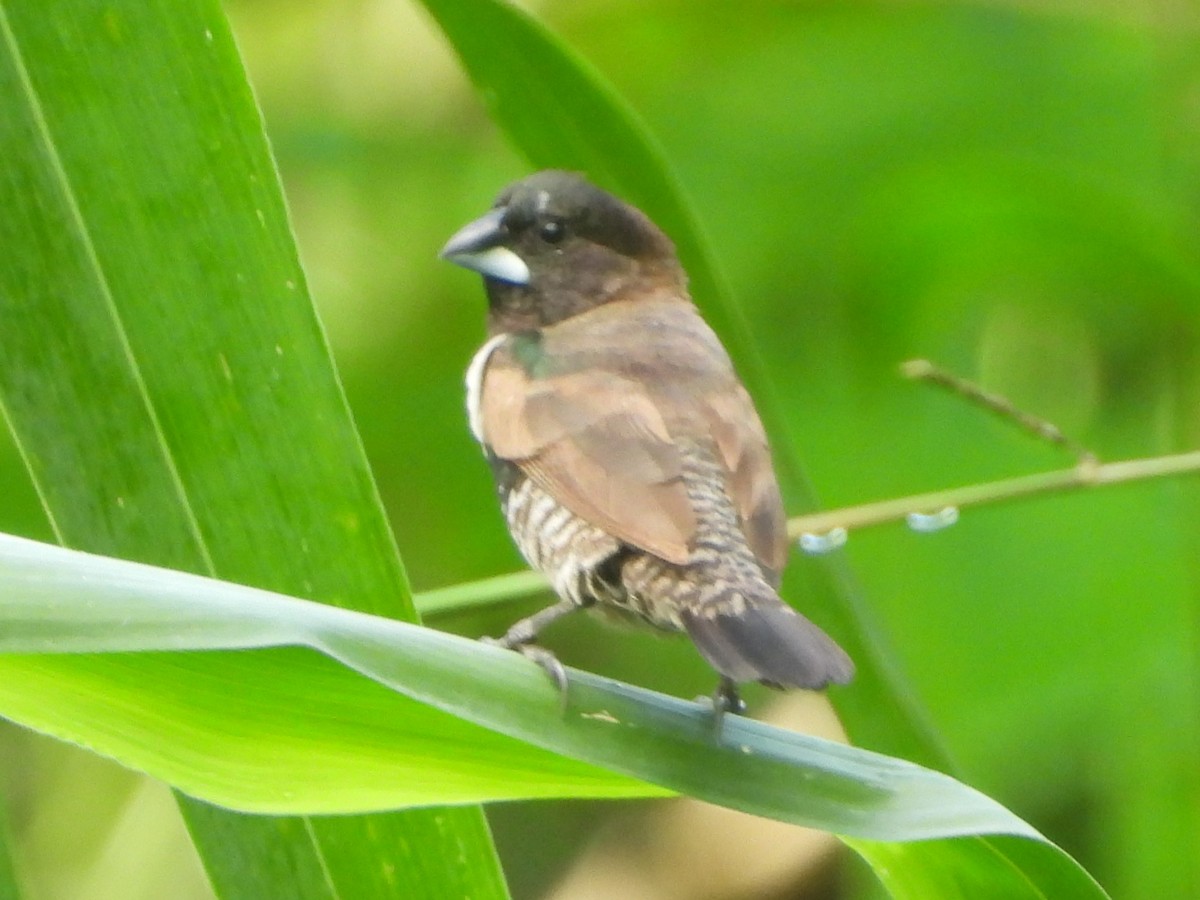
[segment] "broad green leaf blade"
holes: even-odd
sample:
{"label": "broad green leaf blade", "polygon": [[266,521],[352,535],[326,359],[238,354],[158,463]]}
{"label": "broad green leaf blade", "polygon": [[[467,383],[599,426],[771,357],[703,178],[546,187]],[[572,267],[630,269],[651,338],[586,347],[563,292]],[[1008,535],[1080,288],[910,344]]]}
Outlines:
{"label": "broad green leaf blade", "polygon": [[[67,544],[238,578],[334,602],[370,603],[372,608],[411,617],[406,585],[304,285],[261,124],[220,7],[214,0],[115,5],[87,0],[63,0],[50,4],[0,4],[0,234],[7,262],[0,269],[0,318],[4,334],[0,402],[60,538]],[[391,897],[399,886],[411,896],[506,895],[479,810],[431,811],[392,816],[287,823],[229,815],[183,800],[182,807],[215,886],[222,897]],[[122,686],[102,660],[29,661],[5,660],[5,688],[36,704],[39,679],[49,678],[55,691],[76,699],[101,686],[116,697]],[[60,732],[74,729],[63,704]],[[226,690],[237,673],[226,669]]]}
{"label": "broad green leaf blade", "polygon": [[[689,275],[691,292],[728,347],[756,401],[771,437],[784,493],[795,512],[816,508],[815,497],[788,439],[774,387],[760,360],[746,320],[733,300],[692,209],[649,130],[602,76],[533,18],[504,0],[422,0],[450,41],[496,121],[535,167],[579,169],[640,207],[673,238]],[[947,767],[947,758],[913,697],[888,660],[856,594],[857,590],[843,562],[834,556],[792,565],[783,591],[838,639],[859,668],[853,689],[833,692],[832,698],[849,733],[857,743],[934,766]]]}
{"label": "broad green leaf blade", "polygon": [[[577,790],[583,782],[555,785],[556,771],[587,775],[589,766],[554,760],[553,752],[734,808],[873,840],[918,840],[984,832],[1039,838],[1036,831],[995,802],[946,776],[898,759],[779,729],[742,717],[728,717],[718,741],[708,708],[573,670],[566,712],[555,687],[538,667],[514,653],[431,629],[182,573],[0,535],[0,653],[112,653],[122,667],[164,675],[155,662],[189,666],[192,676],[221,677],[225,672],[205,666],[223,655],[180,656],[144,655],[147,651],[208,650],[297,645],[310,647],[417,702],[395,710],[417,725],[406,740],[397,735],[405,719],[396,724],[381,756],[408,765],[410,779],[420,775],[444,792],[472,765],[480,788],[493,778],[494,798],[510,796],[513,782],[532,772],[543,788]],[[344,703],[337,729],[319,728],[297,755],[269,743],[278,736],[260,733],[248,744],[260,752],[232,789],[214,777],[245,765],[241,743],[200,741],[206,729],[245,732],[256,724],[232,697],[224,720],[207,722],[192,713],[183,695],[168,712],[150,680],[143,680],[142,703],[130,692],[127,703],[136,712],[118,726],[113,709],[101,716],[113,733],[89,732],[106,752],[125,753],[142,707],[168,722],[184,721],[196,736],[191,746],[209,755],[185,771],[186,762],[174,757],[148,761],[172,767],[166,778],[187,778],[186,789],[224,803],[277,811],[348,811],[350,802],[396,805],[414,801],[405,779],[359,778],[349,794],[339,781],[355,774],[329,765],[330,741],[370,725],[349,720],[356,706]],[[298,651],[233,655],[242,664],[242,693],[256,708],[281,699],[257,697],[259,685],[283,682],[307,689],[287,706],[306,727],[334,714],[328,691],[311,690],[311,670],[332,677],[331,670]],[[516,739],[489,758],[461,759],[486,731],[451,747],[449,725],[438,735],[430,754],[432,708]],[[594,770],[595,784],[634,787],[628,779]],[[21,700],[0,683],[0,709],[9,715]],[[337,702],[352,694],[353,678],[339,680]],[[141,765],[149,760],[143,747],[130,763]]]}

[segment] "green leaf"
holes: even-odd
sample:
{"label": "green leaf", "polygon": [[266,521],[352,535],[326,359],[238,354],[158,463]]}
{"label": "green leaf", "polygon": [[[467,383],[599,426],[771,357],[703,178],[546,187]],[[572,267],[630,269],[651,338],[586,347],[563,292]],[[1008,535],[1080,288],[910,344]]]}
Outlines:
{"label": "green leaf", "polygon": [[[44,683],[12,691],[0,677],[0,712],[48,731],[69,723],[78,733],[67,735],[221,803],[270,812],[346,812],[416,803],[557,796],[631,796],[659,793],[635,777],[738,809],[864,838],[917,843],[889,844],[852,841],[900,897],[1103,897],[1103,893],[1071,860],[997,803],[939,773],[905,762],[735,717],[727,717],[720,740],[713,738],[711,710],[572,670],[569,704],[564,712],[556,689],[540,669],[513,653],[416,626],[180,573],[0,535],[0,653],[114,654],[79,658],[93,674],[107,660],[112,682],[101,680],[92,694],[55,693],[63,669],[46,665]],[[236,654],[151,652],[268,646],[306,644],[371,678],[371,683],[301,651],[278,650]],[[1022,840],[971,837],[946,841],[938,837],[981,833],[1021,835]],[[226,657],[242,668],[232,690]],[[443,712],[521,740],[507,740]],[[17,658],[0,656],[1,677]],[[610,773],[547,751],[608,767]],[[379,691],[374,682],[402,693]]]}
{"label": "green leaf", "polygon": [[[0,402],[58,536],[63,543],[237,579],[410,617],[406,583],[306,291],[262,127],[222,12],[215,0],[124,4],[63,0],[50,4],[0,4],[0,235],[7,260],[0,268],[0,318],[5,330]],[[506,895],[480,810],[417,810],[403,815],[299,821],[237,817],[185,799],[180,803],[214,885],[223,897],[326,897]],[[109,659],[4,659],[5,689],[28,703],[61,702],[57,732],[98,747],[87,726],[110,728],[77,708],[94,690],[133,703]],[[235,693],[241,671],[235,657],[211,660],[205,674]],[[187,755],[182,737],[161,754]]]}
{"label": "green leaf", "polygon": [[1060,897],[1099,897],[1106,896],[1090,876],[1064,853],[1046,852],[1046,847],[1007,837],[983,839],[933,842],[925,845],[890,844],[849,840],[848,844],[868,860],[893,897],[903,900],[924,900],[932,897],[968,900],[1053,900]]}
{"label": "green leaf", "polygon": [[[223,804],[272,812],[345,812],[418,803],[511,798],[516,784],[526,784],[527,796],[661,794],[633,778],[749,812],[871,840],[919,840],[984,832],[1040,839],[1036,831],[994,801],[946,776],[900,760],[730,715],[716,736],[711,709],[571,669],[566,710],[556,687],[540,668],[512,652],[422,627],[156,567],[73,551],[10,536],[0,538],[0,654],[106,654],[129,674],[125,696],[87,698],[104,706],[88,736],[100,748]],[[237,650],[284,645],[308,646],[412,700],[387,710],[392,721],[380,722],[381,707],[359,708],[355,694],[384,696],[302,651],[232,654],[242,667],[239,695],[229,695],[222,663],[230,654],[180,655],[166,651]],[[58,710],[40,713],[0,678],[0,710],[42,727],[61,716]],[[360,748],[351,759],[372,767],[366,774],[337,763],[338,741],[353,746],[375,725],[389,729],[370,757]],[[155,752],[155,738],[174,726],[188,730],[195,760]],[[209,679],[225,703],[210,719],[195,713],[197,692],[179,688]],[[303,734],[280,734],[259,712],[283,704]]]}
{"label": "green leaf", "polygon": [[[851,841],[900,897],[1103,897],[1103,893],[1071,860],[997,803],[944,775],[899,760],[729,716],[718,739],[712,732],[712,710],[573,670],[567,709],[545,673],[516,654],[420,627],[180,573],[0,535],[0,653],[111,653],[126,690],[106,684],[65,715],[99,749],[220,803],[269,812],[349,812],[419,803],[557,796],[631,796],[661,793],[636,778],[752,813],[877,841],[918,841],[904,845]],[[370,683],[298,652],[235,654],[243,668],[240,692],[231,694],[216,654],[158,654],[147,652],[276,646],[307,645],[413,700],[372,690]],[[0,680],[0,711],[40,728],[64,718],[63,698],[47,713]],[[1020,835],[1023,841],[935,838],[983,833]],[[192,756],[158,752],[159,746],[179,747],[185,733]],[[281,720],[263,714],[278,708],[289,711]]]}

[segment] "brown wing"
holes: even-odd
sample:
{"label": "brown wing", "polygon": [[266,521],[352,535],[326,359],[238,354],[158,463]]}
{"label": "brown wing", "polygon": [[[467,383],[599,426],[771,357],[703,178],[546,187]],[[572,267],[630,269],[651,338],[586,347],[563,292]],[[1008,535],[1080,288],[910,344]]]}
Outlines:
{"label": "brown wing", "polygon": [[735,382],[732,388],[708,394],[704,399],[706,417],[723,465],[728,475],[728,485],[744,533],[751,549],[775,585],[787,561],[788,545],[785,514],[765,432],[750,397],[741,384]]}
{"label": "brown wing", "polygon": [[681,461],[659,410],[640,381],[614,372],[595,368],[538,378],[531,376],[502,343],[492,354],[483,375],[479,411],[484,441],[497,456],[514,462],[531,478],[571,511],[621,540],[676,564],[687,563],[696,522],[682,478]]}
{"label": "brown wing", "polygon": [[[582,329],[563,323],[545,331],[542,350],[560,373],[531,377],[529,360],[519,363],[507,341],[496,348],[484,371],[480,409],[484,439],[498,456],[512,461],[567,508],[624,541],[677,564],[686,564],[697,522],[683,482],[681,458],[670,434],[680,427],[687,433],[708,433],[714,441],[735,509],[750,547],[773,583],[787,558],[786,521],[764,431],[750,397],[740,383],[718,339],[691,304],[669,296],[661,302],[611,303],[570,321]],[[649,369],[659,374],[654,391],[642,380]]]}

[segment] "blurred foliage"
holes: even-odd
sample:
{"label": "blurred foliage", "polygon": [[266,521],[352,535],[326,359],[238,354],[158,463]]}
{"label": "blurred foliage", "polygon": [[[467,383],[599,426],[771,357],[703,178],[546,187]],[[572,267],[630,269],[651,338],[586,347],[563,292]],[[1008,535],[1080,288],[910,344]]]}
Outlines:
{"label": "blurred foliage", "polygon": [[[1107,459],[1200,446],[1197,417],[1200,256],[1196,241],[1200,175],[1200,16],[1178,3],[1074,4],[1066,11],[1034,3],[572,2],[541,4],[539,14],[608,76],[651,125],[697,208],[786,404],[792,439],[828,507],[1066,465],[1070,460],[948,397],[897,379],[898,362],[927,355],[1059,424]],[[848,553],[871,607],[964,776],[1067,847],[1116,897],[1200,896],[1200,702],[1196,486],[1181,479],[965,513],[960,526],[930,538],[895,527],[852,536]],[[492,503],[490,478],[463,424],[461,374],[482,335],[482,295],[474,279],[435,261],[440,242],[525,168],[494,132],[442,42],[415,6],[394,0],[238,0],[228,3],[282,169],[302,253],[412,581],[419,590],[520,567]],[[552,641],[574,664],[687,696],[708,689],[706,670],[686,645],[580,622],[564,624]],[[535,896],[555,879],[596,817],[595,807],[521,806],[492,817],[516,896]],[[40,537],[49,535],[15,455],[6,449],[0,529]],[[508,609],[447,625],[470,632],[498,631],[522,610]],[[24,814],[11,824],[28,848],[39,840]],[[0,742],[7,760],[41,742]],[[99,800],[73,822],[103,818]]]}

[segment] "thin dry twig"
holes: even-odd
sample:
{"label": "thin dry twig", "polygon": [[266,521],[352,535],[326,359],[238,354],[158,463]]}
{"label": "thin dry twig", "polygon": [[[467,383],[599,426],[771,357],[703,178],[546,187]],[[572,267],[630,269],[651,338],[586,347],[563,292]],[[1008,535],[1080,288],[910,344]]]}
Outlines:
{"label": "thin dry twig", "polygon": [[911,513],[1004,502],[1042,493],[1060,492],[1191,473],[1200,473],[1200,450],[1181,454],[1129,460],[1102,464],[1093,459],[1070,468],[854,506],[793,518],[788,523],[789,537],[798,538],[804,534],[824,534],[838,528],[849,530],[903,520]]}
{"label": "thin dry twig", "polygon": [[1020,409],[1007,398],[997,393],[988,391],[975,383],[952,373],[925,359],[908,360],[900,366],[902,374],[909,379],[918,380],[944,388],[1016,425],[1036,437],[1062,447],[1075,455],[1079,460],[1081,465],[1096,462],[1097,457],[1091,450],[1067,435],[1059,428],[1047,420]]}

